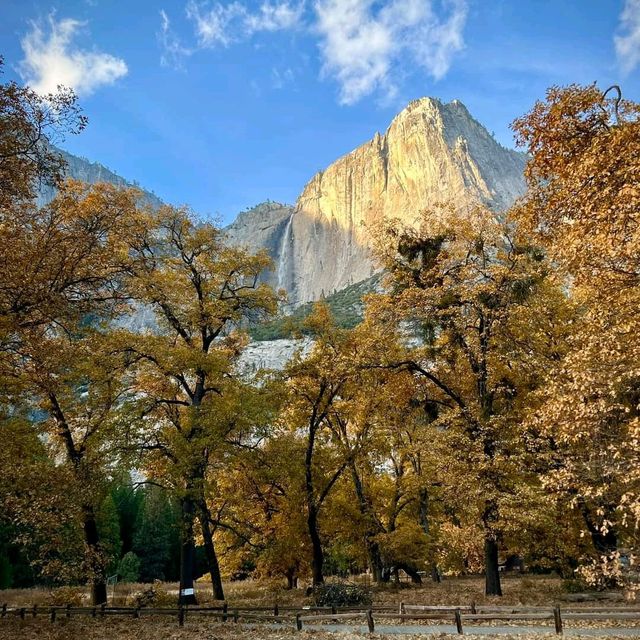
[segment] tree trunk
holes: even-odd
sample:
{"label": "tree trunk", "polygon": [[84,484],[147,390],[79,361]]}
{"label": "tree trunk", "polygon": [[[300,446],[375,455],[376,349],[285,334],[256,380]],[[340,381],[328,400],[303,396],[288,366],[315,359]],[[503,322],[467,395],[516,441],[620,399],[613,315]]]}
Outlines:
{"label": "tree trunk", "polygon": [[308,517],[307,519],[308,529],[312,545],[312,582],[314,586],[319,585],[324,583],[323,570],[323,566],[324,556],[320,537],[318,529],[317,516],[317,511],[313,505],[308,505]]}
{"label": "tree trunk", "polygon": [[403,563],[397,563],[396,568],[396,572],[399,568],[409,575],[412,583],[417,584],[422,584],[422,579],[419,573],[416,568],[410,565]]}
{"label": "tree trunk", "polygon": [[205,552],[207,563],[210,573],[214,598],[217,600],[223,600],[225,599],[218,561],[209,519],[208,509],[205,507],[201,507],[199,517],[203,536]]}
{"label": "tree trunk", "polygon": [[485,535],[484,551],[485,559],[485,595],[491,595],[502,596],[500,580],[498,554],[498,545],[494,535],[488,532]]}
{"label": "tree trunk", "polygon": [[383,564],[379,546],[377,542],[368,538],[366,540],[367,552],[370,566],[374,582],[378,583],[383,581]]}
{"label": "tree trunk", "polygon": [[[419,523],[425,535],[430,536],[430,530],[428,513],[429,509],[429,495],[426,488],[421,488],[419,492]],[[441,583],[441,576],[437,564],[434,560],[431,564],[431,580],[436,583]]]}
{"label": "tree trunk", "polygon": [[298,573],[296,568],[291,568],[286,571],[287,585],[287,590],[297,589],[298,585],[298,577],[297,573]]}
{"label": "tree trunk", "polygon": [[363,486],[354,461],[351,459],[350,464],[351,473],[358,502],[361,514],[368,520],[369,524],[368,529],[365,533],[365,543],[370,566],[373,576],[374,582],[383,582],[383,564],[379,546],[374,538],[377,534],[382,532],[383,528],[375,517],[371,504],[365,495]]}
{"label": "tree trunk", "polygon": [[100,605],[107,602],[107,593],[105,569],[99,542],[99,536],[94,508],[88,504],[83,507],[83,525],[85,541],[87,545],[88,549],[90,567],[91,603],[95,606]]}
{"label": "tree trunk", "polygon": [[180,588],[179,603],[182,605],[193,604],[197,604],[194,585],[195,557],[194,525],[195,515],[195,505],[192,497],[188,493],[182,498],[181,505],[182,515],[181,538],[180,571]]}

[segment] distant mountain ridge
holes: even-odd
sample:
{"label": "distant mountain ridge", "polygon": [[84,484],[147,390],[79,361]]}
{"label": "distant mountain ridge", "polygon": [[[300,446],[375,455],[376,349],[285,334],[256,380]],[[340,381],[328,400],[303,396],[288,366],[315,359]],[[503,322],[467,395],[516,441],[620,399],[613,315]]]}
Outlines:
{"label": "distant mountain ridge", "polygon": [[[71,154],[59,148],[54,149],[64,158],[66,165],[65,173],[67,177],[92,184],[104,182],[122,187],[134,187],[141,190],[146,200],[155,207],[161,206],[162,202],[154,193],[144,189],[139,184],[129,181],[97,162],[93,162],[85,158]],[[55,195],[55,188],[47,185],[42,185],[38,193],[37,203],[40,207],[50,201]]]}

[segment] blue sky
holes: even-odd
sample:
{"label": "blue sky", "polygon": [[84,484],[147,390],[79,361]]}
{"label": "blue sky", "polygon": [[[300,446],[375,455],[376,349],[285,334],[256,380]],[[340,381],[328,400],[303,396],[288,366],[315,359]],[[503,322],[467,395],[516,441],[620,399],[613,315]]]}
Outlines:
{"label": "blue sky", "polygon": [[5,57],[7,78],[30,84],[41,92],[61,83],[75,88],[91,124],[81,136],[68,138],[63,146],[71,152],[99,161],[130,180],[135,180],[171,203],[191,205],[197,212],[231,221],[237,212],[266,199],[291,203],[314,173],[384,129],[409,100],[423,96],[461,100],[500,142],[513,147],[508,123],[529,109],[551,84],[598,82],[601,87],[620,82],[626,97],[640,100],[640,0],[237,0],[233,1],[165,0],[158,2],[139,0],[1,0],[0,51]]}

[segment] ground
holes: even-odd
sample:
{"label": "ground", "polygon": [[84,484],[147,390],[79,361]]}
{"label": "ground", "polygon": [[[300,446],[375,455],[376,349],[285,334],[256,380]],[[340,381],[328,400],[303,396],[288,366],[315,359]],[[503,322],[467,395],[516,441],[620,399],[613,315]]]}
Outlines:
{"label": "ground", "polygon": [[[68,619],[60,616],[54,625],[43,615],[34,620],[28,615],[23,622],[12,615],[0,620],[0,640],[157,640],[235,640],[239,638],[250,640],[284,640],[297,638],[307,640],[342,640],[366,638],[366,634],[354,628],[345,632],[311,631],[296,632],[292,625],[270,627],[217,622],[198,616],[188,617],[184,627],[180,628],[173,617],[143,616],[139,619],[120,618],[92,619],[86,616]],[[506,576],[503,582],[504,597],[499,598],[483,596],[483,579],[479,577],[446,579],[440,584],[427,583],[418,587],[405,584],[377,588],[374,593],[374,604],[445,604],[450,605],[489,604],[512,605],[551,605],[557,603],[566,606],[577,596],[565,592],[558,578],[539,576]],[[243,581],[224,585],[230,608],[246,606],[273,606],[277,600],[280,606],[303,606],[311,602],[304,596],[304,589],[285,591],[280,582]],[[50,589],[0,591],[0,604],[7,602],[10,606],[45,606],[53,602]],[[132,606],[136,594],[150,585],[117,585],[116,590],[116,604]],[[459,637],[438,632],[430,635],[422,634],[385,635],[377,633],[375,638],[401,640]],[[586,630],[606,626],[606,638],[622,637],[622,629],[616,636],[616,626],[634,627],[634,622],[581,624]],[[156,589],[169,601],[158,603],[169,607],[174,604],[176,584],[155,584]],[[210,589],[204,581],[198,584],[198,595],[201,605],[210,601]],[[620,592],[605,595],[606,601],[617,607],[625,604],[625,595]],[[545,636],[538,634],[518,635],[514,634],[495,636],[507,640],[513,637],[538,639]],[[575,639],[577,630],[570,622],[565,626]],[[465,633],[465,637],[487,639],[488,635],[476,636]],[[381,619],[375,623],[381,627],[386,623]],[[589,598],[602,598],[597,593]],[[554,631],[547,623],[546,630]]]}

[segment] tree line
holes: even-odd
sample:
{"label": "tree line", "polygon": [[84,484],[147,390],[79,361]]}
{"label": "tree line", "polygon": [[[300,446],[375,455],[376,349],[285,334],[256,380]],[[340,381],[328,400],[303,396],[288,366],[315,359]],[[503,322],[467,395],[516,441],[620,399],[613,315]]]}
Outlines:
{"label": "tree line", "polygon": [[[89,583],[94,604],[106,601],[106,577],[115,571],[132,579],[179,579],[183,602],[194,601],[193,579],[206,573],[215,599],[224,599],[222,575],[280,576],[293,589],[301,578],[320,585],[328,573],[370,571],[375,582],[388,581],[402,569],[417,583],[425,576],[485,572],[487,594],[501,595],[499,563],[520,556],[532,568],[607,586],[624,582],[637,544],[640,382],[638,308],[640,288],[640,147],[638,105],[594,86],[554,88],[513,126],[518,143],[528,152],[527,194],[503,215],[479,205],[461,211],[444,204],[416,213],[414,221],[386,220],[371,231],[376,255],[385,274],[383,291],[366,297],[364,321],[351,330],[337,326],[325,304],[316,305],[303,326],[314,342],[297,353],[282,371],[249,372],[241,365],[250,325],[275,316],[285,293],[272,290],[261,277],[272,265],[268,255],[228,245],[221,229],[185,208],[147,205],[136,190],[63,181],[63,168],[49,144],[62,134],[80,132],[87,123],[70,91],[44,97],[8,82],[0,86],[0,496],[0,577],[13,571],[23,581]],[[56,185],[57,196],[39,209],[34,198],[40,180]]]}

